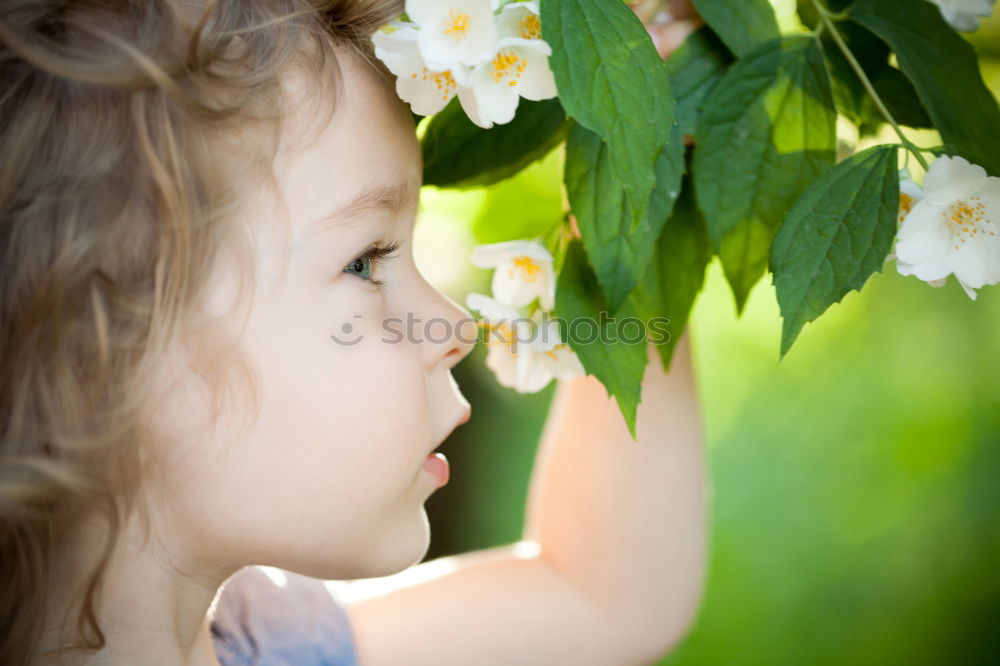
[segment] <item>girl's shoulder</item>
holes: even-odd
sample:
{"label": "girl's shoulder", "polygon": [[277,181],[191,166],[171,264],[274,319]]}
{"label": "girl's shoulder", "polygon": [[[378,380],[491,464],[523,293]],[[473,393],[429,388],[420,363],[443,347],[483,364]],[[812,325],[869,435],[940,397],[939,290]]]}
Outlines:
{"label": "girl's shoulder", "polygon": [[271,567],[249,566],[238,571],[226,580],[217,598],[211,618],[211,631],[218,660],[221,666],[356,666],[356,656],[346,611],[336,600],[323,581]]}

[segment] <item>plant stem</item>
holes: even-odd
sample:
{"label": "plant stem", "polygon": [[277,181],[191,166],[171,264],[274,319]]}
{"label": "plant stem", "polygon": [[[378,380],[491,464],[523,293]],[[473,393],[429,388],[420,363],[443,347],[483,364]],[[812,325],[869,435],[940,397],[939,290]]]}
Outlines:
{"label": "plant stem", "polygon": [[845,42],[833,23],[834,19],[841,20],[846,17],[846,13],[831,13],[820,0],[811,0],[821,18],[822,24],[828,29],[839,48],[861,81],[864,87],[886,120],[893,128],[901,140],[903,147],[916,157],[925,170],[929,170],[929,165],[921,154],[920,149],[905,136],[871,83],[867,75]]}

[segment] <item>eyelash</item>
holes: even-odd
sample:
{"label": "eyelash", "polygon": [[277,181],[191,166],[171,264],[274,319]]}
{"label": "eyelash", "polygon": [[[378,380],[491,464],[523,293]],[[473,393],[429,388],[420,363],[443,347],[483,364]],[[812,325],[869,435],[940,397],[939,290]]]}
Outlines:
{"label": "eyelash", "polygon": [[[385,260],[393,256],[400,246],[399,242],[395,241],[384,247],[374,245],[350,262],[342,271],[356,275],[348,270],[358,260],[367,258],[371,263],[371,267],[370,272],[374,271]],[[365,280],[380,288],[385,285],[385,281],[375,279],[370,277]]]}

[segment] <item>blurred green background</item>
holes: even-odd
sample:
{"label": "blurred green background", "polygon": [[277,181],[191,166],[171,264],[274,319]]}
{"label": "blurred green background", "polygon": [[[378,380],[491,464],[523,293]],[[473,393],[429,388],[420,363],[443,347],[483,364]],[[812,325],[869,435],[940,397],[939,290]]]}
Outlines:
{"label": "blurred green background", "polygon": [[[973,303],[951,276],[940,290],[896,273],[893,262],[804,330],[784,361],[778,358],[781,322],[769,275],[755,287],[743,317],[736,319],[732,296],[715,259],[690,322],[710,464],[711,548],[706,592],[695,628],[664,664],[1000,664],[1000,286],[983,288]],[[427,559],[516,541],[520,538],[528,483],[538,440],[555,384],[534,395],[521,395],[499,386],[485,366],[481,347],[456,368],[455,375],[473,406],[473,419],[441,447],[453,465],[451,481],[427,500],[434,538]],[[488,293],[489,272],[471,268],[467,255],[473,244],[535,235],[559,220],[562,155],[557,151],[516,178],[486,190],[455,192],[426,189],[416,240],[419,265],[431,281],[461,304],[469,291]],[[994,15],[970,39],[980,51],[986,81],[1000,97],[1000,16]],[[936,145],[932,133],[913,133],[919,145]]]}

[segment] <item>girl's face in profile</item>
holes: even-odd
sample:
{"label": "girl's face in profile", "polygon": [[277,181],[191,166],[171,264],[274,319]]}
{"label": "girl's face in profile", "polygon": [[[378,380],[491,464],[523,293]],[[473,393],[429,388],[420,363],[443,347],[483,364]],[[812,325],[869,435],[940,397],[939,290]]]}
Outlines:
{"label": "girl's face in profile", "polygon": [[[391,88],[352,57],[340,57],[343,85],[331,122],[318,133],[309,123],[316,108],[308,73],[290,73],[284,84],[291,98],[274,169],[283,204],[268,185],[247,192],[246,222],[252,228],[256,258],[254,293],[244,328],[240,317],[227,315],[223,324],[259,373],[260,416],[241,430],[249,405],[228,410],[216,427],[208,426],[208,399],[202,386],[181,359],[172,364],[178,373],[156,418],[163,429],[163,476],[145,487],[158,532],[179,562],[198,568],[263,563],[322,578],[356,578],[391,574],[423,559],[430,539],[424,502],[440,483],[424,466],[425,459],[469,413],[449,370],[470,351],[476,328],[468,313],[428,284],[415,267],[412,251],[413,228],[422,173],[420,150],[410,113]],[[222,313],[233,303],[238,268],[232,261],[219,261],[204,300],[207,310]],[[393,256],[373,261],[363,256],[370,248],[399,245]],[[346,208],[354,199],[378,186],[381,190],[360,203],[396,205]],[[389,326],[405,335],[386,334],[383,323],[392,318],[404,323]],[[407,316],[416,321],[413,340],[405,338]]]}

